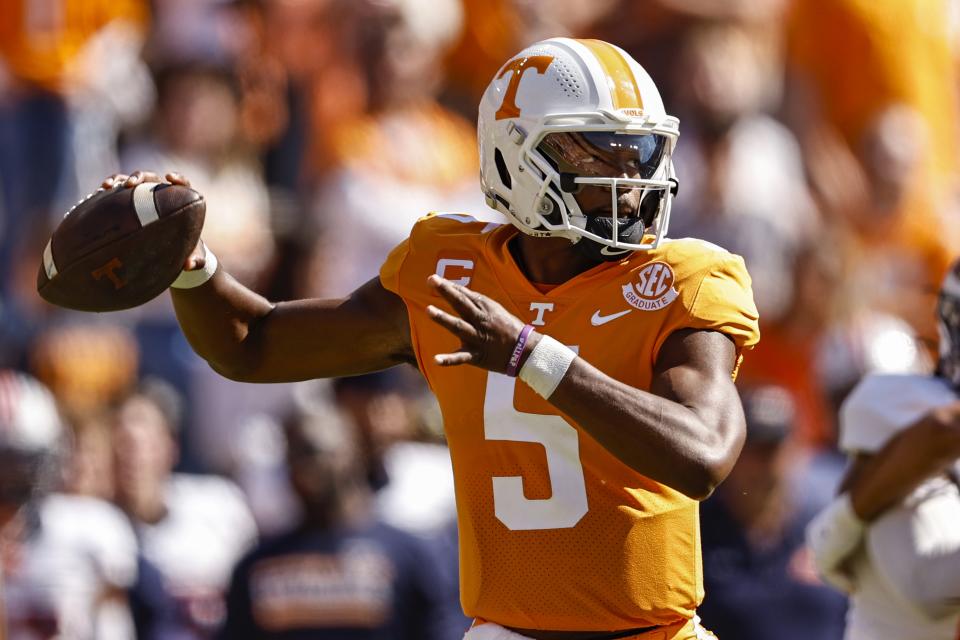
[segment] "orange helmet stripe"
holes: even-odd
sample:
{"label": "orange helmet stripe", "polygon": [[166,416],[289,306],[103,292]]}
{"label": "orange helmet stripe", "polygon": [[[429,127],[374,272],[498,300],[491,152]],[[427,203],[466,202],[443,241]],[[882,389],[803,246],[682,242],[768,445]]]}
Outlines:
{"label": "orange helmet stripe", "polygon": [[612,45],[604,41],[592,39],[580,39],[576,41],[587,47],[598,61],[604,70],[612,98],[614,109],[643,108],[643,104],[639,88],[634,75],[628,63],[622,54]]}

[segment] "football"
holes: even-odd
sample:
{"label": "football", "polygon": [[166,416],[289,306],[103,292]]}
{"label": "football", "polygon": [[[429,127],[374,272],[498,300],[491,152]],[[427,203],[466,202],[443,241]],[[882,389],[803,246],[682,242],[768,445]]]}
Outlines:
{"label": "football", "polygon": [[165,183],[145,182],[132,188],[116,187],[100,190],[81,201],[68,212],[54,231],[43,252],[38,274],[37,288],[40,296],[52,304],[81,311],[114,311],[138,306],[158,296],[177,278],[187,257],[198,242],[205,218],[205,203],[201,194],[187,187]]}

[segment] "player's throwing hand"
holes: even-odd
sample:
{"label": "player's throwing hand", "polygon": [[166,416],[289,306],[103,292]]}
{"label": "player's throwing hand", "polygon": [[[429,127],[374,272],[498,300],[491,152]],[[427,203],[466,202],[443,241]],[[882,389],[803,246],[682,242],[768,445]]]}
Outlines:
{"label": "player's throwing hand", "polygon": [[[192,186],[190,180],[182,174],[177,172],[168,172],[162,177],[157,173],[149,171],[137,170],[128,175],[120,173],[112,175],[104,179],[100,186],[104,189],[110,189],[118,185],[128,188],[132,188],[143,182],[168,183],[188,187]],[[202,269],[205,265],[206,250],[202,242],[199,241],[184,263],[183,269],[187,271]]]}

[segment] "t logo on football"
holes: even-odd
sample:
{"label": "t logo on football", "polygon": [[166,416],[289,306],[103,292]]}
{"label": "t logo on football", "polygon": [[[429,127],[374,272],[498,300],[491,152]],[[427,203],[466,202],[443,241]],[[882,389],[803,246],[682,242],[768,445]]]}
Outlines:
{"label": "t logo on football", "polygon": [[638,284],[628,283],[622,286],[624,299],[631,305],[638,309],[647,311],[662,309],[674,301],[678,295],[678,291],[673,287],[674,275],[669,265],[658,261],[644,266],[638,273]]}

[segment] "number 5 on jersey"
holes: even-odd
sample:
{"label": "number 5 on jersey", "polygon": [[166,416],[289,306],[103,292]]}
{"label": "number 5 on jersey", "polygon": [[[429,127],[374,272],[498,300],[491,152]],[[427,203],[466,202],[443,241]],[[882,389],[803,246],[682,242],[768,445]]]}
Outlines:
{"label": "number 5 on jersey", "polygon": [[588,511],[584,473],[579,455],[578,431],[560,417],[519,412],[513,406],[516,379],[492,372],[488,374],[484,406],[484,431],[486,440],[495,440],[538,443],[544,446],[552,494],[548,499],[527,499],[524,495],[522,476],[494,476],[492,480],[495,516],[511,530],[528,530],[569,528],[575,526]]}

